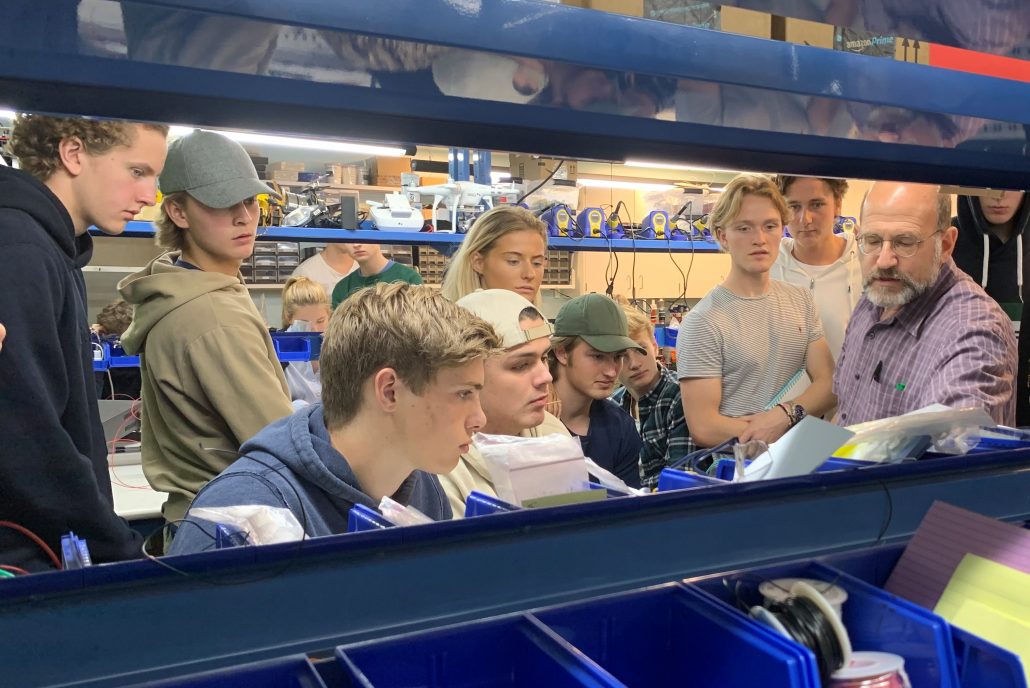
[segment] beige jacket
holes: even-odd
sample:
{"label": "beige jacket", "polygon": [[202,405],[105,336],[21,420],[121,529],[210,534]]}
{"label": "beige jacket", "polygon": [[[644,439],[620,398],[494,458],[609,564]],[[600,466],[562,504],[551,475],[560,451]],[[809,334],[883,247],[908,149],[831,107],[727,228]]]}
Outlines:
{"label": "beige jacket", "polygon": [[[470,492],[476,491],[496,498],[496,493],[484,457],[473,444],[468,453],[462,455],[456,468],[450,474],[438,476],[452,509],[452,519],[463,518],[465,511],[465,502]],[[554,434],[571,435],[563,423],[556,417],[546,411],[544,421],[538,426],[523,431],[519,436],[526,437],[538,437]]]}
{"label": "beige jacket", "polygon": [[267,329],[241,278],[175,266],[178,253],[168,253],[156,259],[140,272],[126,278],[117,286],[123,298],[134,307],[134,321],[121,340],[126,352],[141,355],[142,393],[142,462],[145,475],[153,488],[170,494],[162,512],[167,521],[181,519],[197,491],[234,461],[240,445],[268,424],[292,412],[289,391]]}

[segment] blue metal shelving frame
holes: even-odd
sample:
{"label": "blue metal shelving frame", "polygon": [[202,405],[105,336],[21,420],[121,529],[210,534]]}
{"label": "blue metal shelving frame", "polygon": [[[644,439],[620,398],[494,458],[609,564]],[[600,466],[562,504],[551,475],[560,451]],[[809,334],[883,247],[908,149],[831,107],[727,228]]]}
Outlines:
{"label": "blue metal shelving frame", "polygon": [[[75,2],[37,3],[32,0],[7,1],[8,30],[0,38],[0,89],[11,107],[291,132],[525,152],[616,161],[646,158],[811,175],[890,179],[1022,189],[1030,178],[1030,160],[1024,155],[1000,155],[981,151],[778,132],[634,117],[559,107],[489,101],[407,90],[358,86],[91,55],[75,31]],[[550,60],[621,74],[637,73],[672,79],[682,78],[824,99],[1029,124],[1030,84],[606,13],[526,0],[484,0],[472,3],[443,0],[396,0],[372,3],[315,0],[287,5],[271,0],[216,4],[200,0],[127,0],[122,4],[260,20],[286,27],[309,27]],[[398,21],[397,17],[419,17],[419,21]]]}
{"label": "blue metal shelving frame", "polygon": [[0,585],[0,628],[4,628],[4,652],[0,654],[0,675],[19,678],[18,685],[116,686],[302,652],[319,653],[340,644],[527,609],[720,571],[753,567],[907,540],[935,499],[1002,519],[1020,521],[1030,518],[1030,449],[815,475],[764,483],[736,484],[547,509],[529,510],[427,525],[337,536],[293,544],[224,550],[168,560],[199,578],[187,579],[150,562],[134,562],[9,580]]}
{"label": "blue metal shelving frame", "polygon": [[[263,227],[258,230],[258,241],[289,241],[336,242],[417,245],[456,245],[463,241],[465,234],[426,232],[409,232],[339,229],[325,229],[301,227]],[[684,252],[711,253],[721,251],[715,241],[604,239],[549,237],[548,248],[573,251],[591,251]],[[122,236],[130,238],[153,238],[154,226],[150,222],[133,221],[128,223]],[[100,230],[92,229],[91,233],[97,236],[105,236]]]}

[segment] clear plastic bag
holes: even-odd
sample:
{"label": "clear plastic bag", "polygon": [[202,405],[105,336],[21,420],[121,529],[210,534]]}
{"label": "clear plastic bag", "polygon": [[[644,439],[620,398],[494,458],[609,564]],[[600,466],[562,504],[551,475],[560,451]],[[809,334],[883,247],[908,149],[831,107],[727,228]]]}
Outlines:
{"label": "clear plastic bag", "polygon": [[937,404],[903,415],[860,424],[848,427],[857,434],[835,456],[846,458],[876,462],[896,461],[903,458],[913,439],[919,436],[930,436],[934,451],[951,454],[965,454],[979,443],[983,428],[995,427],[995,421],[981,408],[951,409]]}
{"label": "clear plastic bag", "polygon": [[388,521],[398,526],[406,526],[419,525],[433,522],[433,519],[413,507],[403,505],[387,496],[383,496],[379,505],[379,510]]}
{"label": "clear plastic bag", "polygon": [[218,524],[225,525],[246,534],[248,544],[262,545],[301,540],[304,536],[303,529],[292,512],[285,508],[262,505],[239,505],[226,507],[203,507],[190,509],[188,516]]}
{"label": "clear plastic bag", "polygon": [[520,505],[526,500],[588,490],[588,472],[586,462],[579,439],[557,434],[527,438],[514,436],[477,433],[472,440],[483,456],[491,475],[494,488],[499,498],[510,503]]}

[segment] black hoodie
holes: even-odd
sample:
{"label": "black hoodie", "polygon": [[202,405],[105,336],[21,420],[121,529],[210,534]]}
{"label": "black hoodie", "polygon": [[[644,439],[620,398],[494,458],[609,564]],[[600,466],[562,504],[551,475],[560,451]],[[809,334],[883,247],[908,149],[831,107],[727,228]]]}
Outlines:
{"label": "black hoodie", "polygon": [[[104,434],[100,422],[94,384],[84,282],[80,269],[92,255],[92,241],[88,234],[76,238],[71,218],[62,203],[46,186],[22,171],[0,166],[0,321],[8,331],[0,353],[0,520],[12,521],[34,532],[59,554],[61,535],[71,530],[87,540],[94,563],[140,557],[140,536],[114,514]],[[8,527],[0,527],[0,565],[14,565],[34,572],[53,567],[41,548],[26,536]]]}
{"label": "black hoodie", "polygon": [[[959,232],[953,258],[957,266],[985,288],[986,292],[1002,305],[1013,319],[1020,321],[1019,352],[1019,367],[1015,389],[1017,397],[1017,425],[1030,426],[1030,318],[1022,318],[1023,302],[1030,289],[1028,275],[1030,271],[1030,202],[1026,195],[1014,216],[1014,229],[1009,241],[1004,243],[988,231],[989,225],[983,213],[979,198],[971,196],[958,196],[958,216],[952,220]],[[984,280],[985,247],[987,259],[987,279]]]}
{"label": "black hoodie", "polygon": [[[984,288],[986,292],[1002,305],[1021,302],[1018,274],[1019,262],[1019,248],[1023,253],[1022,267],[1025,276],[1030,272],[1030,216],[1030,204],[1025,197],[1014,217],[1014,230],[1009,240],[1003,243],[998,237],[988,231],[989,225],[983,213],[978,197],[958,196],[958,216],[951,221],[959,230],[953,257],[957,266],[969,275]],[[987,260],[987,279],[984,285],[985,236]],[[1029,291],[1028,280],[1023,278],[1024,289]]]}

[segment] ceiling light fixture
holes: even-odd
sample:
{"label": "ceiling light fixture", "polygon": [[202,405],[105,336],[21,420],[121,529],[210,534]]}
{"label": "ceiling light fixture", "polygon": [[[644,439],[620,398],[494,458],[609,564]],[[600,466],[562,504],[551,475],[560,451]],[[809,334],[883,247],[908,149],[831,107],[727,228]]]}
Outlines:
{"label": "ceiling light fixture", "polygon": [[736,170],[693,165],[687,164],[679,164],[654,161],[649,161],[627,160],[621,164],[627,167],[692,171],[717,172],[720,173],[738,173],[745,170]]}
{"label": "ceiling light fixture", "polygon": [[[388,157],[403,157],[407,151],[403,148],[356,143],[350,142],[279,136],[253,133],[212,129],[237,142],[285,147],[290,147],[331,152],[355,153]],[[171,134],[177,136],[187,135],[193,130],[200,127],[178,126],[173,126],[169,128]]]}
{"label": "ceiling light fixture", "polygon": [[0,108],[0,119],[9,119],[13,120],[16,115],[17,115],[16,111],[10,109]]}
{"label": "ceiling light fixture", "polygon": [[644,182],[624,181],[601,179],[588,179],[580,178],[576,181],[579,186],[593,188],[602,188],[647,191],[663,191],[677,188],[672,184],[648,183]]}

